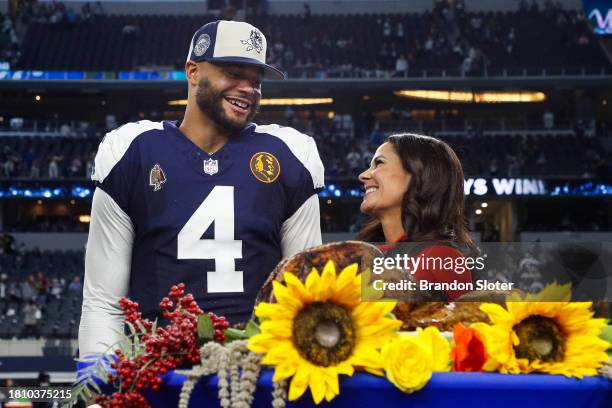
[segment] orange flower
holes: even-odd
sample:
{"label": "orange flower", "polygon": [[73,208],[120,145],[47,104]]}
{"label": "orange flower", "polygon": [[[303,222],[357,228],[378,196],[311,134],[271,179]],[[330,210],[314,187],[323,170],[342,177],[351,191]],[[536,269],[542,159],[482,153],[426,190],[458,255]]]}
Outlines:
{"label": "orange flower", "polygon": [[454,347],[451,354],[453,362],[453,371],[473,372],[480,371],[487,359],[487,354],[484,342],[481,336],[476,330],[466,327],[461,323],[457,323],[453,330],[453,339]]}

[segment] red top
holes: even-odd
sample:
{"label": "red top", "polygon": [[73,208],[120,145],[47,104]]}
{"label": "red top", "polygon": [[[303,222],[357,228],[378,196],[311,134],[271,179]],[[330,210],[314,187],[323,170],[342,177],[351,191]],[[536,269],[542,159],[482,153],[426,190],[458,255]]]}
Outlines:
{"label": "red top", "polygon": [[[472,282],[471,270],[465,266],[465,260],[457,263],[457,259],[464,258],[464,255],[458,250],[452,247],[444,245],[437,245],[426,248],[418,253],[417,257],[423,255],[423,259],[442,258],[442,268],[440,268],[439,262],[430,262],[430,267],[435,263],[435,267],[427,269],[422,267],[413,274],[415,282],[423,280],[430,282],[449,283],[454,282],[467,284]],[[461,295],[470,291],[468,290],[446,290],[449,301],[453,301]],[[452,268],[444,268],[445,264],[450,264],[455,265],[462,265],[463,271],[460,267]]]}
{"label": "red top", "polygon": [[[419,268],[413,275],[415,283],[424,280],[428,282],[451,283],[451,282],[464,283],[472,283],[472,277],[470,269],[466,267],[464,261],[461,264],[465,270],[463,271],[459,268],[454,269],[450,268],[444,268],[445,264],[458,265],[457,259],[465,257],[458,249],[445,245],[435,245],[426,248],[418,252],[414,257],[421,257],[424,259],[430,259],[429,264]],[[444,292],[447,294],[449,301],[453,301],[463,294],[469,292],[469,290],[448,290]],[[394,247],[394,244],[379,245],[380,250],[385,253]],[[432,258],[441,258],[443,262],[433,262]],[[395,243],[405,240],[405,236],[401,236]]]}

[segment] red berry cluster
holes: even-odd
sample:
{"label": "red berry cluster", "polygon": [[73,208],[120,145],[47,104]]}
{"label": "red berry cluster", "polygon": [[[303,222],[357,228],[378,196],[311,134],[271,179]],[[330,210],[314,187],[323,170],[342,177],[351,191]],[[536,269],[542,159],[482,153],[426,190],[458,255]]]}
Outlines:
{"label": "red berry cluster", "polygon": [[97,397],[97,401],[102,407],[117,408],[133,408],[150,407],[143,395],[138,392],[129,392],[125,393],[115,392],[110,396],[101,396]]}
{"label": "red berry cluster", "polygon": [[227,322],[223,316],[218,316],[210,311],[208,314],[212,321],[213,326],[214,330],[214,339],[215,341],[223,344],[225,341],[225,334],[224,330],[230,327],[229,322]]}
{"label": "red berry cluster", "polygon": [[[120,349],[115,350],[116,360],[110,366],[117,371],[108,377],[109,383],[118,384],[118,391],[109,396],[102,395],[97,398],[97,402],[103,407],[113,408],[118,407],[135,408],[150,407],[140,391],[147,389],[157,390],[162,383],[161,375],[187,362],[194,364],[200,363],[197,326],[198,318],[203,312],[196,303],[192,294],[184,294],[185,285],[181,283],[172,287],[168,297],[164,298],[160,304],[163,314],[171,323],[152,332],[153,323],[143,317],[138,310],[139,304],[123,297],[119,303],[123,310],[126,322],[134,327],[145,352],[131,359],[122,354]],[[215,340],[222,343],[225,339],[223,330],[230,326],[224,319],[209,312],[215,331]]]}

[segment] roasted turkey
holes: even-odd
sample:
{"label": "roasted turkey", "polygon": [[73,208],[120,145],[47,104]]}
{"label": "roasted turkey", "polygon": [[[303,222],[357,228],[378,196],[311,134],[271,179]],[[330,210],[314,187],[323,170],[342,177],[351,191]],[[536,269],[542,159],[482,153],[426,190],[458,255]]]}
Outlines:
{"label": "roasted turkey", "polygon": [[[475,291],[463,295],[454,302],[439,302],[428,301],[422,293],[413,295],[409,292],[398,304],[392,313],[403,322],[402,330],[414,330],[418,327],[434,326],[443,331],[451,331],[454,325],[459,322],[466,324],[477,322],[488,322],[488,316],[478,309],[482,302],[491,302],[502,304],[509,292],[501,291],[493,291],[479,292]],[[275,302],[272,290],[272,281],[283,282],[283,273],[287,271],[292,273],[304,282],[313,267],[321,271],[329,259],[335,263],[338,272],[343,268],[353,263],[358,263],[361,271],[372,265],[373,258],[385,256],[376,246],[361,241],[345,241],[322,245],[305,250],[280,262],[271,273],[258,293],[255,304],[262,302]],[[398,269],[384,272],[385,281],[397,281],[408,278]],[[390,297],[389,293],[385,293],[384,297]]]}

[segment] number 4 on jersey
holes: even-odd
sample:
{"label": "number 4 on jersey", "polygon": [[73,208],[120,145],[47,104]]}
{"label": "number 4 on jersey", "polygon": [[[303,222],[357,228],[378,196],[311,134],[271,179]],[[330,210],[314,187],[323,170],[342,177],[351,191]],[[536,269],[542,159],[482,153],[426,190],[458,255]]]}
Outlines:
{"label": "number 4 on jersey", "polygon": [[[242,259],[242,240],[234,240],[234,186],[215,186],[182,228],[178,235],[177,242],[177,259],[215,259],[215,270],[207,272],[207,293],[243,292],[243,271],[235,271],[235,259]],[[201,239],[203,233],[214,223],[214,239]]]}

